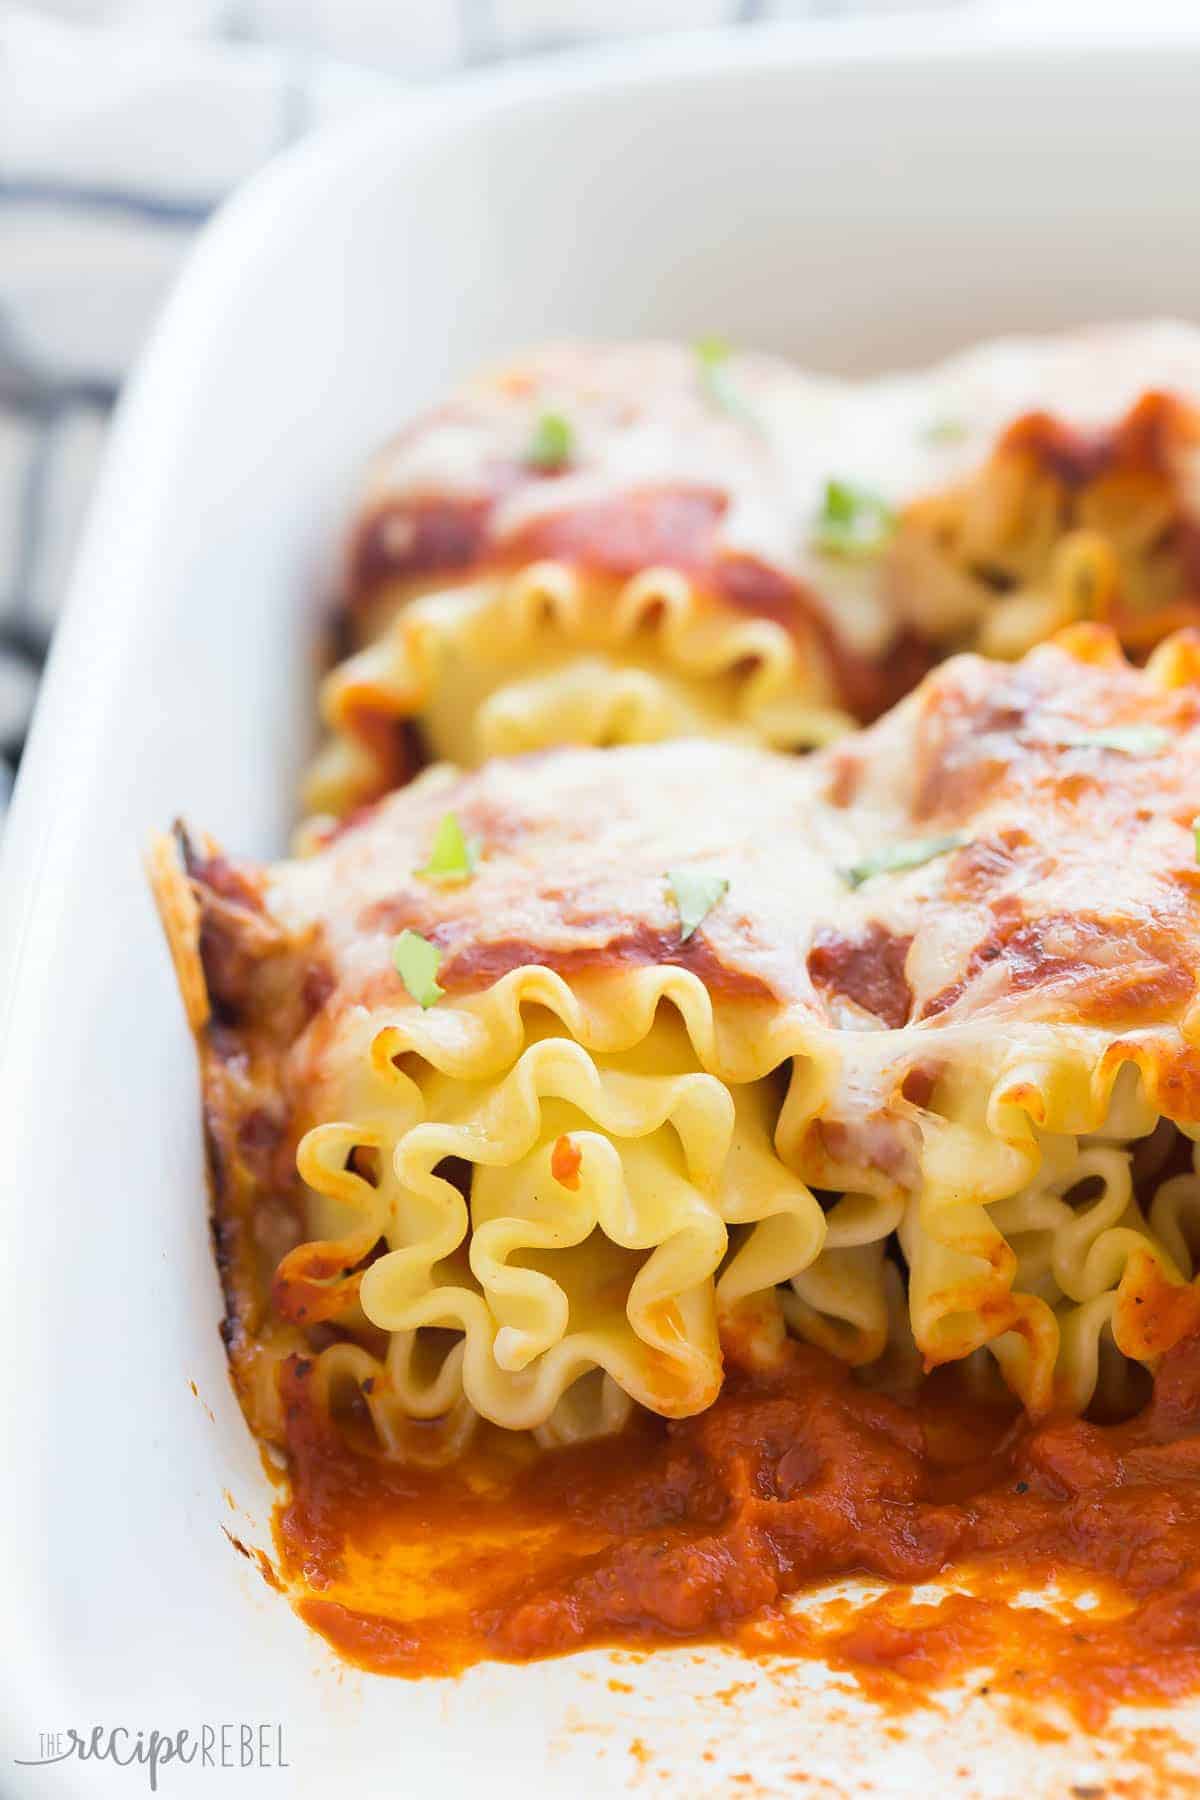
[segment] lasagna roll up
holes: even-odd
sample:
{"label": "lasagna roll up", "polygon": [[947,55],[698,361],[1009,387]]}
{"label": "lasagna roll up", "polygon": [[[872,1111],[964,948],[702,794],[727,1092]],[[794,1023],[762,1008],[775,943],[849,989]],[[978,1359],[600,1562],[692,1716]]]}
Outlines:
{"label": "lasagna roll up", "polygon": [[477,380],[404,431],[374,459],[346,544],[336,636],[352,651],[327,677],[321,698],[329,738],[309,774],[304,800],[310,812],[336,814],[397,785],[426,760],[473,766],[487,757],[566,743],[606,745],[701,734],[788,749],[809,748],[880,712],[916,680],[929,660],[912,632],[892,625],[868,584],[833,603],[834,563],[872,550],[866,539],[816,546],[811,459],[795,467],[796,446],[815,449],[840,388],[764,356],[728,353],[720,345],[583,344],[545,348]]}
{"label": "lasagna roll up", "polygon": [[[790,1119],[811,1113],[814,1070],[796,1071],[784,1043],[791,1014],[775,997],[775,949],[713,939],[712,916],[732,835],[777,829],[790,761],[693,741],[624,751],[565,750],[489,765],[473,775],[433,769],[302,860],[266,870],[234,865],[182,832],[157,846],[155,881],[201,1052],[233,1368],[250,1419],[266,1437],[278,1436],[276,1369],[287,1354],[309,1360],[331,1408],[365,1402],[382,1443],[396,1455],[434,1461],[459,1449],[479,1417],[556,1442],[614,1428],[635,1403],[672,1418],[704,1410],[722,1384],[722,1334],[736,1321],[750,1348],[777,1341],[785,1326],[773,1290],[794,1277],[810,1335],[858,1362],[878,1356],[886,1337],[886,1304],[876,1265],[900,1207],[865,1194],[829,1216],[789,1159]],[[816,1268],[827,1245],[842,1253],[828,1274]]]}
{"label": "lasagna roll up", "polygon": [[279,1362],[296,1357],[332,1408],[363,1408],[395,1456],[451,1456],[480,1417],[558,1439],[612,1429],[634,1403],[674,1418],[705,1409],[721,1386],[724,1358],[762,1364],[792,1330],[860,1367],[888,1358],[995,1368],[1032,1413],[1119,1402],[1120,1384],[1200,1324],[1192,1264],[1200,1238],[1200,1189],[1190,1144],[1200,1132],[1200,884],[1193,821],[1200,785],[1200,642],[1179,636],[1137,671],[1103,628],[1079,627],[1012,666],[956,657],[868,732],[804,759],[698,741],[603,751],[566,749],[459,773],[435,769],[342,829],[309,858],[265,868],[235,864],[185,832],[157,847],[156,884],[201,1053],[234,1374],[257,1429],[276,1435]]}
{"label": "lasagna roll up", "polygon": [[1164,322],[1150,325],[1095,328],[1056,339],[1000,342],[957,358],[934,375],[942,397],[929,434],[944,447],[945,468],[905,493],[880,573],[887,611],[942,645],[975,648],[991,656],[1013,658],[1069,623],[1089,619],[1109,623],[1130,653],[1143,657],[1175,629],[1200,623],[1200,345],[1192,327]]}

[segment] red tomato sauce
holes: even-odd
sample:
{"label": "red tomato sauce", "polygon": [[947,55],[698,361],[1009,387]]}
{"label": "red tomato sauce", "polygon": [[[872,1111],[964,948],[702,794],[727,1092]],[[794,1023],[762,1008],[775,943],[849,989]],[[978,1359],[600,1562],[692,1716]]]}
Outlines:
{"label": "red tomato sauce", "polygon": [[[275,1521],[281,1571],[302,1616],[352,1663],[406,1677],[455,1671],[484,1658],[523,1661],[598,1645],[644,1648],[683,1641],[725,1642],[753,1655],[819,1658],[885,1701],[909,1702],[948,1682],[971,1679],[979,1690],[1055,1701],[1094,1728],[1117,1702],[1162,1701],[1200,1687],[1200,1336],[1165,1357],[1148,1404],[1134,1419],[1109,1425],[1059,1417],[1039,1424],[967,1396],[953,1371],[940,1371],[905,1397],[871,1390],[825,1353],[794,1343],[771,1374],[730,1371],[719,1399],[702,1415],[673,1423],[642,1415],[616,1440],[539,1453],[524,1436],[486,1431],[458,1464],[424,1472],[386,1463],[349,1440],[310,1400],[307,1364],[294,1358],[282,1374],[292,1483]],[[787,1598],[854,1574],[888,1584],[865,1604],[836,1598],[797,1614]],[[955,1590],[938,1605],[912,1595],[913,1585],[941,1579]]]}

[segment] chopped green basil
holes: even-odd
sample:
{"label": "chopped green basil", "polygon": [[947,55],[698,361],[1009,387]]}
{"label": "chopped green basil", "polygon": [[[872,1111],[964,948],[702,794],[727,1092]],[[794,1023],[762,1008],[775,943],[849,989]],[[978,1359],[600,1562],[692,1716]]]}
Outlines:
{"label": "chopped green basil", "polygon": [[446,992],[435,980],[442,958],[442,952],[420,934],[406,928],[394,941],[392,947],[393,964],[411,998],[424,1009],[432,1007]]}
{"label": "chopped green basil", "polygon": [[559,471],[569,463],[573,449],[573,433],[569,422],[560,414],[544,413],[537,420],[527,451],[527,462],[544,471]]}
{"label": "chopped green basil", "polygon": [[1192,820],[1192,827],[1194,838],[1194,843],[1197,863],[1200,863],[1200,814]]}
{"label": "chopped green basil", "polygon": [[695,871],[677,869],[668,872],[666,877],[679,913],[681,925],[681,942],[686,942],[708,914],[729,890],[729,880],[723,877]]}
{"label": "chopped green basil", "polygon": [[732,353],[729,344],[720,337],[708,337],[697,341],[694,346],[699,383],[704,394],[713,406],[761,432],[761,423],[736,390],[731,380],[728,364]]}
{"label": "chopped green basil", "polygon": [[695,341],[693,348],[702,382],[715,370],[720,369],[728,360],[731,354],[731,347],[725,338],[713,335],[701,338]]}
{"label": "chopped green basil", "polygon": [[465,838],[455,813],[449,812],[443,816],[438,825],[427,864],[414,872],[419,878],[446,885],[462,882],[470,878],[478,862],[481,846],[479,838]]}
{"label": "chopped green basil", "polygon": [[1064,748],[1092,748],[1107,749],[1133,756],[1148,756],[1157,754],[1168,747],[1171,741],[1170,733],[1161,727],[1130,725],[1093,730],[1065,733],[1055,739],[1055,743]]}
{"label": "chopped green basil", "polygon": [[950,416],[944,416],[931,420],[925,427],[922,435],[925,442],[935,446],[948,446],[961,442],[967,437],[969,428],[963,420]]}
{"label": "chopped green basil", "polygon": [[864,557],[876,554],[882,549],[895,528],[895,514],[884,499],[871,491],[837,479],[830,479],[826,483],[822,505],[813,522],[812,539],[815,548],[824,553],[847,557]]}
{"label": "chopped green basil", "polygon": [[909,870],[962,847],[971,840],[965,833],[954,833],[942,837],[923,839],[888,847],[842,870],[842,876],[849,886],[856,888],[874,875]]}

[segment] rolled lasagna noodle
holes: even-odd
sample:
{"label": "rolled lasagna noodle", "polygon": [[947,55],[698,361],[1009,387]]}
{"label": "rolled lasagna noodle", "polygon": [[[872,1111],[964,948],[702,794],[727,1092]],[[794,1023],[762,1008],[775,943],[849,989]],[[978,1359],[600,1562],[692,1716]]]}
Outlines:
{"label": "rolled lasagna noodle", "polygon": [[[200,1050],[232,1363],[251,1422],[279,1435],[277,1372],[284,1357],[305,1359],[333,1411],[365,1411],[388,1454],[430,1461],[457,1453],[480,1417],[557,1442],[615,1428],[634,1404],[674,1418],[705,1409],[720,1388],[725,1359],[769,1363],[790,1330],[863,1367],[884,1361],[993,1365],[1032,1412],[1118,1402],[1122,1384],[1200,1322],[1193,1272],[1200,1199],[1190,1140],[1200,1134],[1200,908],[1193,820],[1200,783],[1200,640],[1181,634],[1135,670],[1104,628],[1080,626],[1013,665],[953,658],[874,728],[805,759],[699,741],[491,762],[475,774],[436,769],[380,803],[303,861],[244,866],[182,831],[156,848],[156,887]],[[464,835],[459,865],[432,871],[431,851],[447,813]]]}
{"label": "rolled lasagna noodle", "polygon": [[1107,619],[1138,654],[1200,614],[1200,555],[1194,492],[1200,349],[1190,327],[1157,324],[987,345],[925,371],[854,383],[809,375],[777,359],[658,344],[556,347],[530,355],[471,385],[409,428],[374,461],[347,540],[337,636],[347,651],[322,690],[328,738],[306,782],[307,810],[340,816],[441,757],[471,767],[488,756],[556,745],[644,742],[693,734],[795,750],[823,743],[899,699],[936,657],[966,646],[1011,658],[1076,618]]}
{"label": "rolled lasagna noodle", "polygon": [[874,717],[918,678],[929,659],[911,631],[898,631],[861,582],[833,606],[812,536],[810,471],[792,467],[793,446],[823,433],[840,385],[806,377],[771,357],[644,344],[551,346],[481,378],[401,434],[374,462],[348,538],[338,636],[355,650],[327,679],[321,702],[331,737],[309,775],[305,798],[310,811],[339,814],[398,783],[426,758],[472,766],[486,757],[561,744],[639,743],[695,734],[792,749],[823,743],[858,719]]}
{"label": "rolled lasagna noodle", "polygon": [[[1011,659],[1070,623],[1088,619],[1108,623],[1131,653],[1142,657],[1174,630],[1200,622],[1200,337],[1190,325],[1159,323],[1098,327],[1044,340],[1010,339],[977,348],[929,372],[925,434],[942,466],[908,466],[895,489],[896,523],[878,567],[880,599],[886,613],[944,649],[968,648]],[[913,412],[912,379],[879,384]]]}
{"label": "rolled lasagna noodle", "polygon": [[964,480],[916,501],[906,510],[888,555],[885,575],[898,615],[945,630],[950,620],[987,655],[1014,656],[1073,619],[1094,619],[1108,622],[1130,650],[1144,654],[1171,631],[1200,619],[1200,412],[1176,394],[1151,390],[1112,423],[1088,433],[1049,411],[1030,412],[1012,423],[984,464]]}

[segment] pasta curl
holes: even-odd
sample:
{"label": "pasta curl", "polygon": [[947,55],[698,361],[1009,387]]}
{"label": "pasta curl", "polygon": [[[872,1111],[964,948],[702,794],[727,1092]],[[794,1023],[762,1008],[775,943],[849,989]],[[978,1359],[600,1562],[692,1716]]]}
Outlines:
{"label": "pasta curl", "polygon": [[401,722],[419,721],[425,753],[470,768],[489,758],[564,744],[646,743],[691,735],[765,744],[780,749],[810,748],[840,735],[853,721],[838,705],[829,667],[818,645],[772,619],[747,617],[705,595],[694,580],[670,568],[650,568],[625,583],[543,560],[516,572],[412,599],[375,641],[333,670],[322,687],[321,712],[331,735],[307,777],[303,801],[310,813],[339,815],[389,789],[403,776]]}
{"label": "pasta curl", "polygon": [[1194,473],[1200,451],[1200,412],[1174,395],[1149,390],[1126,413],[1099,432],[1084,433],[1045,412],[1029,413],[1009,426],[984,464],[969,477],[908,506],[891,549],[884,579],[901,614],[984,654],[1012,658],[1076,619],[1105,620],[1128,647],[1144,654],[1174,629],[1200,622],[1200,596],[1195,577]]}
{"label": "pasta curl", "polygon": [[[543,1036],[530,1042],[498,1084],[465,1083],[425,1067],[416,1079],[423,1118],[409,1125],[407,1104],[398,1110],[398,1130],[382,1148],[371,1213],[389,1247],[362,1276],[360,1301],[368,1322],[392,1334],[449,1329],[462,1335],[461,1381],[469,1403],[494,1422],[521,1429],[546,1424],[561,1396],[589,1369],[602,1368],[632,1398],[662,1413],[682,1415],[708,1405],[721,1382],[714,1275],[726,1252],[729,1225],[768,1222],[768,1242],[756,1243],[753,1231],[730,1268],[757,1267],[759,1287],[807,1266],[821,1249],[825,1218],[809,1191],[780,1164],[771,1147],[769,1111],[701,1071],[666,1076],[625,1072],[562,1038]],[[310,1153],[318,1129],[301,1143],[301,1169],[327,1199],[339,1200],[345,1180]],[[429,1398],[407,1387],[406,1410],[424,1417],[447,1410],[444,1386]],[[450,1159],[471,1166],[469,1200],[437,1169]],[[666,1060],[667,1027],[659,1024],[647,1048],[655,1060]],[[391,1058],[403,1054],[391,1027],[384,1033]],[[554,1174],[566,1145],[568,1172]]]}

